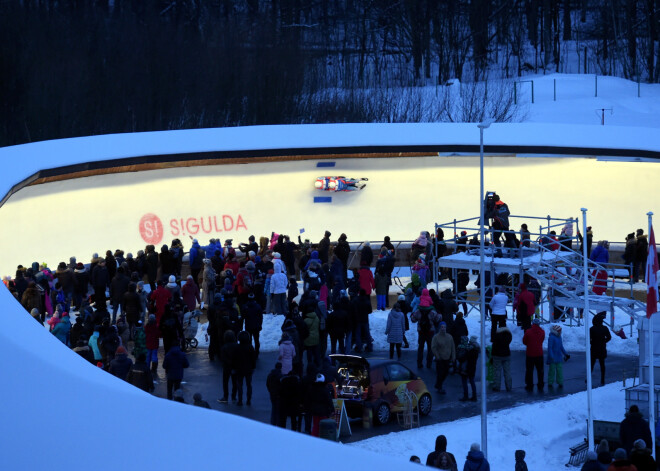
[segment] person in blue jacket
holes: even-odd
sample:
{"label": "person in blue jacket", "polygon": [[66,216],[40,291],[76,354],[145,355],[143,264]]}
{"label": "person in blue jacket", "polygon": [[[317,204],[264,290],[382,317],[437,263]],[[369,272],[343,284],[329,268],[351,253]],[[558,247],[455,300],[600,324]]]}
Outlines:
{"label": "person in blue jacket", "polygon": [[462,471],[490,471],[490,467],[489,463],[480,449],[480,445],[477,443],[473,443],[470,447],[470,451],[468,452],[464,466]]}
{"label": "person in blue jacket", "polygon": [[548,387],[553,387],[556,377],[556,382],[559,388],[563,388],[563,363],[570,357],[564,349],[561,335],[562,329],[558,323],[552,326],[548,340],[547,363],[549,365],[548,374]]}
{"label": "person in blue jacket", "polygon": [[185,353],[183,353],[178,345],[173,345],[164,357],[163,367],[166,371],[167,379],[167,398],[171,400],[173,397],[173,390],[180,389],[184,373],[184,369],[189,367],[189,362]]}
{"label": "person in blue jacket", "polygon": [[191,273],[196,284],[199,286],[199,274],[202,269],[203,265],[203,260],[205,257],[205,252],[199,244],[197,239],[193,239],[193,243],[189,253],[189,261]]}

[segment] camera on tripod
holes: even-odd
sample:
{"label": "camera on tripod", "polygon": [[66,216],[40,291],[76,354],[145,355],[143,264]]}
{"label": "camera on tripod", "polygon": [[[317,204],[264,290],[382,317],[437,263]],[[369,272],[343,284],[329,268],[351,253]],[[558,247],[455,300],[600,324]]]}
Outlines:
{"label": "camera on tripod", "polygon": [[484,224],[487,224],[488,220],[493,216],[488,215],[492,214],[495,208],[495,201],[496,203],[495,197],[497,196],[496,192],[492,191],[487,191],[484,200]]}

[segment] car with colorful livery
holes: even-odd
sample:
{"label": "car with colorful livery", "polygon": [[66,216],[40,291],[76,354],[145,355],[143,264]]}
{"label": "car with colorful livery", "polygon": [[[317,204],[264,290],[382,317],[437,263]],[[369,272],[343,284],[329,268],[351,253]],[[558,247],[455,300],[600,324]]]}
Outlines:
{"label": "car with colorful livery", "polygon": [[345,406],[349,417],[354,418],[362,417],[364,407],[370,407],[374,412],[374,420],[379,424],[386,424],[393,414],[404,410],[405,393],[406,389],[414,393],[417,398],[417,404],[413,404],[422,416],[426,416],[431,412],[432,404],[432,396],[422,379],[406,366],[395,360],[366,359],[359,356],[338,354],[333,354],[329,356],[341,379],[336,386],[337,398],[344,399]]}

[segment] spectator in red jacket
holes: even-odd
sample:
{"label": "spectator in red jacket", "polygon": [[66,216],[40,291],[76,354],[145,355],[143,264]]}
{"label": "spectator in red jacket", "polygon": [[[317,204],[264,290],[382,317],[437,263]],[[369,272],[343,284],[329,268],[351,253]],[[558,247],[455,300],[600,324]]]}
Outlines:
{"label": "spectator in red jacket", "polygon": [[198,303],[202,302],[201,301],[200,296],[200,292],[199,288],[194,281],[192,275],[188,275],[186,282],[181,289],[182,299],[185,304],[190,312],[194,311]]}
{"label": "spectator in red jacket", "polygon": [[375,282],[373,274],[370,269],[368,265],[363,264],[359,271],[359,277],[360,289],[364,290],[368,297],[371,293],[375,288]]}
{"label": "spectator in red jacket", "polygon": [[532,319],[536,309],[534,294],[527,290],[527,287],[525,283],[521,283],[519,287],[520,291],[514,300],[513,306],[516,313],[517,324],[525,331],[531,327]]}
{"label": "spectator in red jacket", "polygon": [[523,344],[527,346],[526,353],[525,389],[528,391],[533,391],[533,372],[535,368],[537,372],[537,387],[539,391],[543,391],[544,383],[543,348],[543,344],[545,337],[545,332],[540,326],[540,319],[534,319],[530,328],[526,330],[523,339]]}
{"label": "spectator in red jacket", "polygon": [[158,288],[150,295],[150,299],[154,301],[156,309],[156,319],[159,326],[160,324],[160,320],[165,310],[166,305],[171,301],[172,297],[171,291],[167,289],[163,280],[158,283]]}

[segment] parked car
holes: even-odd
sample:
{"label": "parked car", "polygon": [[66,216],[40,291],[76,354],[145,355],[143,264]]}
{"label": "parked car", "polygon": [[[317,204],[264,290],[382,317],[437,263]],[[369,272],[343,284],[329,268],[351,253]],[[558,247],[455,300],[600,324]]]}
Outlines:
{"label": "parked car", "polygon": [[374,412],[374,420],[380,424],[386,424],[390,419],[392,414],[404,410],[405,390],[413,392],[417,398],[417,403],[413,406],[418,408],[420,415],[426,416],[430,413],[432,406],[432,397],[423,380],[406,366],[396,360],[368,360],[359,356],[335,354],[329,356],[342,379],[336,386],[337,397],[344,399],[348,415],[352,418],[362,417],[364,407],[370,407]]}

